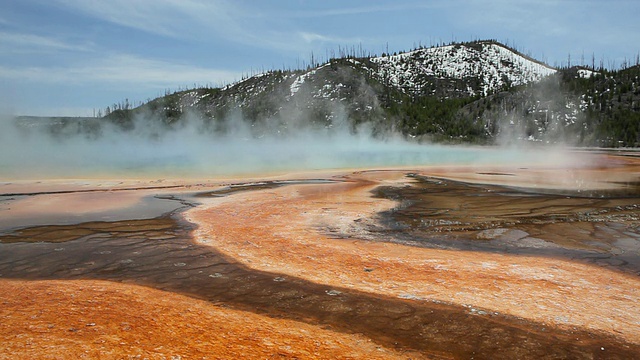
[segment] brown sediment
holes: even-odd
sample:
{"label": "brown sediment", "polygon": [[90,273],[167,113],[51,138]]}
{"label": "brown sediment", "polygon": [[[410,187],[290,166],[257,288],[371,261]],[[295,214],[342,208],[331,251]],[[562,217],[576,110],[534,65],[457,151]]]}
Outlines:
{"label": "brown sediment", "polygon": [[445,180],[418,177],[417,181],[409,187],[381,187],[376,190],[378,196],[394,199],[403,199],[405,205],[383,213],[383,220],[388,226],[380,230],[400,241],[408,241],[415,245],[428,246],[461,250],[488,251],[515,254],[538,254],[589,261],[640,274],[640,218],[637,213],[640,208],[640,191],[630,192],[626,189],[583,192],[563,190],[563,195],[549,194],[490,185],[475,185]]}
{"label": "brown sediment", "polygon": [[75,240],[89,236],[93,237],[110,236],[111,233],[117,233],[121,236],[127,237],[127,233],[138,237],[142,234],[150,240],[160,240],[174,237],[175,220],[167,216],[153,219],[132,220],[116,222],[89,222],[71,225],[52,225],[31,227],[19,229],[0,236],[0,243],[37,242],[57,243]]}

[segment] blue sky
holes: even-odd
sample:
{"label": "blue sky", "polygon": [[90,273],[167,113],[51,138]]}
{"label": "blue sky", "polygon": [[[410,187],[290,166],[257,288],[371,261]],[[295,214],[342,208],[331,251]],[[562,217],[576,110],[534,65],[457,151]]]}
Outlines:
{"label": "blue sky", "polygon": [[340,0],[306,1],[302,0],[242,1],[168,0],[0,0],[0,111],[20,115],[92,116],[94,110],[128,99],[133,103],[161,96],[165,91],[201,85],[220,86],[240,79],[243,75],[270,69],[294,68],[309,60],[311,53],[322,59],[340,47],[359,47],[376,54],[407,50],[419,45],[429,45],[442,42],[495,38],[552,65],[565,64],[569,53],[574,64],[583,57],[588,64],[593,54],[608,66],[619,66],[625,59],[634,61],[640,50],[640,0],[570,0],[560,1],[538,0],[512,0],[356,1]]}

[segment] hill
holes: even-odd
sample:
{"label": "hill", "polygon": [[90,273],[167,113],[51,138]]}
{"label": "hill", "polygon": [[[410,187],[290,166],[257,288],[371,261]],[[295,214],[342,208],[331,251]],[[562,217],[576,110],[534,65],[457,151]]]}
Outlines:
{"label": "hill", "polygon": [[294,71],[271,71],[247,78],[223,88],[199,88],[166,95],[135,108],[123,103],[106,109],[107,115],[98,122],[66,121],[55,125],[56,133],[85,132],[97,137],[103,124],[113,124],[124,130],[142,127],[159,127],[166,130],[182,126],[188,122],[197,122],[202,131],[222,133],[232,132],[241,127],[249,130],[250,136],[259,137],[269,134],[283,136],[304,129],[347,129],[352,132],[367,130],[379,137],[399,133],[408,138],[427,139],[436,141],[490,143],[509,141],[562,142],[577,145],[618,146],[637,146],[640,141],[639,99],[640,85],[638,65],[617,71],[579,67],[556,69],[494,41],[478,41],[412,50],[408,52],[371,57],[348,56]]}

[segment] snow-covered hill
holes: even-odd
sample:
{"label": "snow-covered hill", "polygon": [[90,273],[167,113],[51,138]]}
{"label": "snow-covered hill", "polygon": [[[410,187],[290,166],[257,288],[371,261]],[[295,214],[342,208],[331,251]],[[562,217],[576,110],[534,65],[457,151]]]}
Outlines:
{"label": "snow-covered hill", "polygon": [[495,42],[475,42],[477,43],[461,44],[421,49],[399,54],[372,58],[371,61],[379,66],[376,75],[380,79],[386,80],[391,85],[410,93],[426,88],[431,88],[434,95],[438,91],[431,85],[439,80],[448,80],[455,79],[468,81],[466,94],[470,96],[480,95],[484,96],[510,86],[515,86],[537,81],[557,71],[546,65],[528,58]]}

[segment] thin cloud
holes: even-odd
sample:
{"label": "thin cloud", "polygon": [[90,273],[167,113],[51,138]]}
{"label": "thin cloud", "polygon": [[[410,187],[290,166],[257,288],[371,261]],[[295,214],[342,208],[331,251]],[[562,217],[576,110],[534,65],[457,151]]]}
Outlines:
{"label": "thin cloud", "polygon": [[235,4],[224,1],[176,0],[114,0],[107,2],[99,0],[58,0],[57,2],[69,10],[76,11],[105,21],[157,35],[175,38],[204,39],[215,36],[243,43],[259,44],[261,39],[257,32],[250,32],[250,26],[255,24],[242,24],[242,20],[248,12],[244,9],[237,8]]}
{"label": "thin cloud", "polygon": [[354,37],[350,38],[344,37],[339,37],[324,35],[316,33],[308,32],[300,31],[302,32],[298,32],[298,36],[306,43],[312,43],[317,42],[339,44],[355,44],[360,43],[364,40],[362,38]]}
{"label": "thin cloud", "polygon": [[293,25],[286,23],[281,16],[255,17],[256,11],[242,7],[237,3],[225,1],[175,0],[114,0],[107,2],[96,0],[57,0],[58,4],[70,10],[121,26],[127,27],[159,36],[204,43],[214,43],[213,39],[260,48],[278,51],[297,52],[309,50],[308,45],[315,42],[332,43],[348,43],[361,42],[360,38],[336,37],[292,29]]}
{"label": "thin cloud", "polygon": [[73,11],[76,11],[112,23],[156,34],[167,36],[176,36],[176,30],[173,26],[180,17],[178,12],[179,8],[172,8],[168,6],[169,1],[149,1],[145,0],[139,1],[115,0],[111,1],[87,0],[58,0],[57,3]]}
{"label": "thin cloud", "polygon": [[318,9],[304,11],[282,12],[269,14],[272,16],[295,17],[304,17],[311,18],[318,17],[341,16],[356,15],[386,12],[392,12],[412,10],[442,7],[442,3],[406,3],[394,2],[394,3],[383,5],[373,5],[357,7]]}
{"label": "thin cloud", "polygon": [[90,47],[86,44],[74,44],[58,39],[50,37],[24,33],[20,33],[0,32],[0,48],[4,53],[47,52],[63,50],[70,51],[87,51]]}
{"label": "thin cloud", "polygon": [[184,64],[167,62],[153,59],[148,59],[126,54],[115,54],[99,60],[88,62],[83,65],[76,64],[65,67],[12,67],[0,66],[0,78],[41,83],[61,83],[78,85],[85,84],[106,84],[122,86],[135,86],[139,88],[164,88],[207,83],[218,85],[230,83],[240,78],[242,74],[232,71],[206,68]]}

